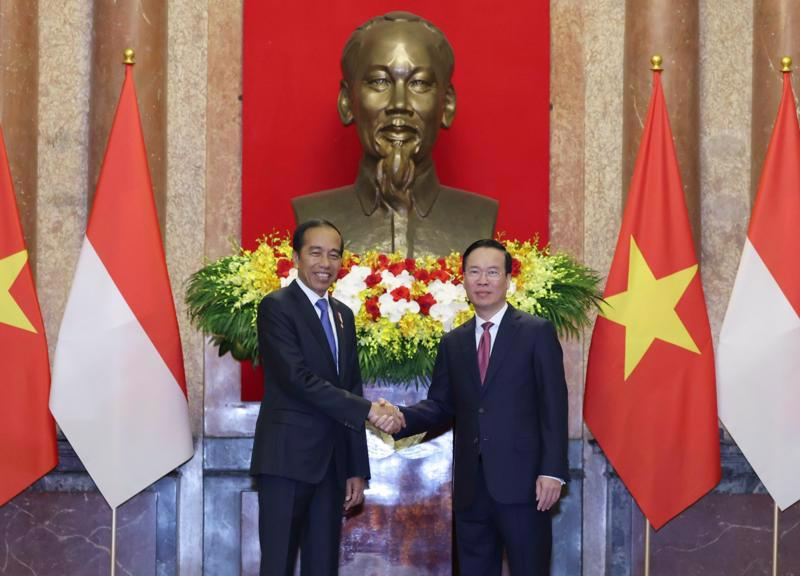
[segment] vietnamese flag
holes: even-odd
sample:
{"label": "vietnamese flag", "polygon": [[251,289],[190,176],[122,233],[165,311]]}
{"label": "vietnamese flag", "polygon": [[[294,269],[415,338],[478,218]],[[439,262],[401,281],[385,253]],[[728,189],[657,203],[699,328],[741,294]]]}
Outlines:
{"label": "vietnamese flag", "polygon": [[585,421],[620,477],[656,530],[715,486],[720,478],[719,434],[717,418],[713,348],[701,282],[659,71],[654,73],[652,95],[618,239],[604,295],[605,300],[595,325],[588,360],[584,408]]}
{"label": "vietnamese flag", "polygon": [[109,138],[84,241],[57,342],[50,406],[61,429],[110,506],[115,508],[193,456],[181,341],[157,217],[131,68],[129,64]]}
{"label": "vietnamese flag", "polygon": [[0,507],[57,465],[56,430],[48,405],[50,375],[47,342],[19,217],[2,131],[0,128],[0,355],[2,359],[0,373]]}
{"label": "vietnamese flag", "polygon": [[743,251],[720,336],[717,361],[720,418],[780,509],[784,510],[800,499],[800,345],[800,165],[800,131],[789,71],[784,71],[783,95],[767,153]]}

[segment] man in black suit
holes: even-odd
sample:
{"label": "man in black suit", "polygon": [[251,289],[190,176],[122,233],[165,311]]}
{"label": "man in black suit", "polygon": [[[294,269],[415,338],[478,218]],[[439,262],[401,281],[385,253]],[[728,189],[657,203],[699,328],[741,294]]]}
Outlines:
{"label": "man in black suit", "polygon": [[262,555],[260,576],[287,576],[293,574],[298,547],[301,551],[301,569],[304,576],[337,575],[342,513],[351,511],[363,502],[365,482],[370,476],[365,431],[365,420],[389,414],[401,419],[395,408],[386,403],[372,403],[362,397],[362,382],[358,363],[353,312],[346,306],[329,296],[328,292],[341,267],[343,240],[335,226],[326,220],[312,220],[299,225],[293,237],[293,260],[298,272],[297,280],[265,297],[259,305],[257,321],[260,353],[265,371],[264,394],[256,427],[250,472],[257,477],[259,500],[259,535]]}
{"label": "man in black suit", "polygon": [[[548,575],[552,540],[550,508],[558,501],[563,483],[568,479],[567,444],[567,392],[560,345],[552,323],[514,309],[505,300],[511,278],[512,258],[501,243],[489,239],[476,241],[465,251],[462,262],[465,289],[477,316],[442,337],[427,399],[401,410],[408,425],[396,436],[400,438],[454,423],[454,505],[459,566],[462,576],[500,576],[504,547],[512,576]],[[388,432],[397,434],[403,423],[387,415],[374,423]]]}

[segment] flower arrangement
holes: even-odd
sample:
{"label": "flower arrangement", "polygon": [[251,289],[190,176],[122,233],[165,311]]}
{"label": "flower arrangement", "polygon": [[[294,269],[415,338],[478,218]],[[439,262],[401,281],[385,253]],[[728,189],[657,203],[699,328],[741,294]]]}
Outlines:
{"label": "flower arrangement", "polygon": [[[351,308],[355,316],[359,360],[364,381],[381,379],[393,382],[421,382],[432,370],[438,344],[444,333],[468,320],[473,314],[462,283],[460,254],[454,253],[442,258],[425,256],[415,259],[372,251],[356,254],[345,251],[338,279],[333,288],[333,296]],[[256,322],[258,304],[266,294],[288,284],[296,278],[289,236],[275,233],[262,238],[255,250],[238,249],[236,254],[213,261],[190,277],[186,298],[193,323],[211,336],[221,355],[229,352],[238,360],[258,361]],[[589,322],[589,310],[600,302],[599,276],[563,253],[551,254],[547,248],[539,249],[536,242],[501,239],[513,258],[512,280],[507,300],[518,309],[550,319],[561,336],[577,336]]]}

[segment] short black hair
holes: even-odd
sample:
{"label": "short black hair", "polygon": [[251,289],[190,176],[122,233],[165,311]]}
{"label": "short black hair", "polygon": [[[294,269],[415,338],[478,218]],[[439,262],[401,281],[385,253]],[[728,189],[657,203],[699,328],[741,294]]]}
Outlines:
{"label": "short black hair", "polygon": [[316,218],[302,222],[295,230],[292,239],[292,246],[294,251],[299,254],[304,244],[304,236],[307,230],[314,228],[327,227],[336,231],[340,237],[340,252],[344,252],[344,242],[343,237],[340,231],[333,223],[328,220],[320,218]]}
{"label": "short black hair", "polygon": [[513,264],[511,255],[502,243],[493,239],[481,239],[470,244],[464,252],[462,258],[462,274],[465,270],[465,267],[468,256],[475,250],[479,248],[490,248],[495,249],[503,253],[505,258],[505,273],[509,275],[512,271]]}

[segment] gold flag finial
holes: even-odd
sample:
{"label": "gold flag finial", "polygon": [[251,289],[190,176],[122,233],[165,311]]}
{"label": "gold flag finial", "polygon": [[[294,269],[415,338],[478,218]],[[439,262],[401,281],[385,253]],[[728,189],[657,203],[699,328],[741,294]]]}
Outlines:
{"label": "gold flag finial", "polygon": [[655,54],[650,58],[651,66],[651,70],[656,71],[663,71],[662,64],[662,58],[659,54]]}
{"label": "gold flag finial", "polygon": [[784,56],[781,60],[781,71],[784,72],[791,72],[792,70],[792,58],[788,56]]}
{"label": "gold flag finial", "polygon": [[131,48],[126,48],[124,51],[124,58],[123,62],[127,65],[131,65],[135,64],[135,51]]}

